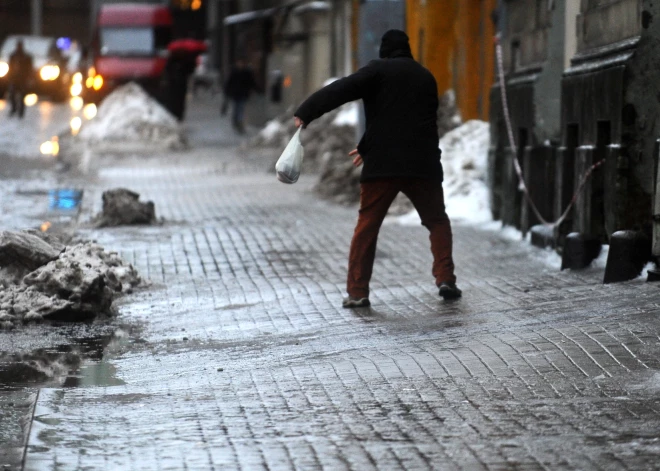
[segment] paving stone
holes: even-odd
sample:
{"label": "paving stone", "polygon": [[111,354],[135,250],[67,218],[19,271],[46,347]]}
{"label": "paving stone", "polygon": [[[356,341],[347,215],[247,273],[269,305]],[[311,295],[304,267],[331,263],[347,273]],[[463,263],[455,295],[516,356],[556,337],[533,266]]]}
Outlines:
{"label": "paving stone", "polygon": [[120,254],[154,284],[120,301],[120,319],[143,324],[142,337],[109,361],[123,385],[42,389],[38,400],[26,458],[27,470],[91,469],[288,470],[513,470],[660,469],[659,305],[660,293],[654,285],[638,281],[602,286],[602,269],[562,272],[543,263],[546,252],[481,228],[454,225],[457,272],[464,297],[453,304],[441,301],[432,280],[426,229],[386,224],[381,230],[369,309],[356,311],[341,309],[348,248],[357,212],[316,200],[311,193],[313,178],[304,174],[296,185],[281,185],[260,161],[225,150],[183,162],[180,157],[120,161],[102,170],[85,193],[85,213],[96,214],[103,190],[121,185],[154,202],[167,223],[161,226],[82,230],[81,234]]}

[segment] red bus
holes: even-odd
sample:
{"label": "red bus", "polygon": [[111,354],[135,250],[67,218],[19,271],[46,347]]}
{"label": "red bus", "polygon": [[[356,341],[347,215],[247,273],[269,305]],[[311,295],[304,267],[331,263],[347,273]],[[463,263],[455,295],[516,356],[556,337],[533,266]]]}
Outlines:
{"label": "red bus", "polygon": [[167,47],[172,38],[173,18],[168,7],[159,5],[132,3],[102,5],[99,12],[91,48],[93,63],[87,72],[84,97],[87,102],[98,102],[118,86],[134,80],[148,92],[157,98],[162,99],[166,92],[165,70],[168,56]]}

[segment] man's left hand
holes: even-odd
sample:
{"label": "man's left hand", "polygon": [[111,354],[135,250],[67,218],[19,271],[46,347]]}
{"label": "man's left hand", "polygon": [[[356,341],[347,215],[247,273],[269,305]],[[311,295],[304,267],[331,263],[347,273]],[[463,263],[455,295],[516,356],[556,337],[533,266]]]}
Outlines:
{"label": "man's left hand", "polygon": [[299,118],[296,116],[295,115],[294,120],[296,128],[303,127],[303,128],[305,127],[305,123]]}
{"label": "man's left hand", "polygon": [[349,156],[353,156],[354,157],[353,161],[353,165],[356,167],[362,166],[363,162],[362,156],[358,153],[358,149],[353,149],[349,154]]}

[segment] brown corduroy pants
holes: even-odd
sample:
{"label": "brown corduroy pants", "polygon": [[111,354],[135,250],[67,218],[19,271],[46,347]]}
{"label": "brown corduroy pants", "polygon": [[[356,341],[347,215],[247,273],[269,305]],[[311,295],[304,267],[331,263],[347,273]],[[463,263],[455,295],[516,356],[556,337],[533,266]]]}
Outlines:
{"label": "brown corduroy pants", "polygon": [[430,231],[431,250],[433,257],[432,273],[438,286],[443,282],[455,282],[454,267],[452,256],[452,235],[450,222],[445,212],[444,197],[441,182],[433,179],[398,177],[396,178],[385,178],[361,183],[360,205],[359,214],[350,249],[347,285],[347,291],[350,296],[360,298],[369,296],[369,283],[371,279],[379,230],[391,204],[399,192],[403,192],[410,200],[420,216],[422,224]]}

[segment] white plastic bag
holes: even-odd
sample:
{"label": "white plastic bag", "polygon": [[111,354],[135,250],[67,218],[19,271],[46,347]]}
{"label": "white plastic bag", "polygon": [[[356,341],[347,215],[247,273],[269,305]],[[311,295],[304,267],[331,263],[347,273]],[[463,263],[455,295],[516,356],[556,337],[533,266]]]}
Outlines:
{"label": "white plastic bag", "polygon": [[287,145],[277,162],[275,167],[278,180],[284,183],[292,184],[296,182],[300,175],[303,159],[304,150],[300,140],[300,133],[302,128],[300,127]]}

